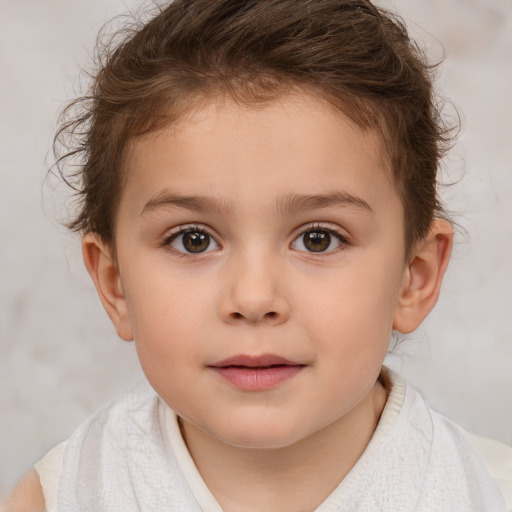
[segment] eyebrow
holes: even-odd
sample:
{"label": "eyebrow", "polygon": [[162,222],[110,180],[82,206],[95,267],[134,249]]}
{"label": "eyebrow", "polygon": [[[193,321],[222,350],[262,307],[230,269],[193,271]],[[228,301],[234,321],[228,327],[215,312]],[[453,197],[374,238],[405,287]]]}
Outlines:
{"label": "eyebrow", "polygon": [[175,194],[164,192],[159,194],[146,203],[140,215],[162,208],[174,207],[181,208],[202,213],[229,213],[230,209],[228,204],[213,198],[202,196],[183,196]]}
{"label": "eyebrow", "polygon": [[[289,194],[279,199],[275,206],[276,213],[287,215],[300,212],[331,207],[354,207],[364,210],[373,215],[374,211],[371,207],[368,202],[361,198],[345,192],[333,192],[324,194]],[[181,208],[202,213],[210,213],[229,214],[231,210],[229,203],[218,200],[214,198],[203,196],[184,196],[166,192],[162,192],[147,202],[141,211],[141,215],[163,208]]]}
{"label": "eyebrow", "polygon": [[345,192],[330,192],[332,193],[310,195],[290,194],[278,200],[276,211],[279,213],[290,214],[299,212],[332,207],[355,207],[364,210],[373,215],[374,211],[368,202],[361,198]]}

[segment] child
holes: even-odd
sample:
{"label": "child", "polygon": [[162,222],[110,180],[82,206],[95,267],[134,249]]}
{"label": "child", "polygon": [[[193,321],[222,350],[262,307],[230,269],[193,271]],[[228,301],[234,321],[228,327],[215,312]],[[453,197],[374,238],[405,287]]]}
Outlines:
{"label": "child", "polygon": [[435,304],[452,245],[452,229],[436,196],[436,169],[449,138],[434,104],[428,69],[399,20],[364,1],[317,0],[237,1],[178,0],[118,46],[103,63],[81,116],[63,128],[83,137],[77,149],[85,158],[79,180],[82,205],[70,227],[82,233],[84,261],[120,338],[135,341],[142,368],[155,391],[132,395],[101,410],[40,462],[21,486],[26,510],[99,511],[159,510],[480,511],[506,510],[498,489],[459,427],[431,410],[415,390],[382,366],[392,330],[405,333],[415,330]]}

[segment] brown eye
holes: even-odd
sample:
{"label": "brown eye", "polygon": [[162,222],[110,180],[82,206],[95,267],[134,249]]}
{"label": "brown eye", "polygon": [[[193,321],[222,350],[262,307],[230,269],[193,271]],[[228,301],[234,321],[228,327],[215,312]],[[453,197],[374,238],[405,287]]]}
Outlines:
{"label": "brown eye", "polygon": [[331,237],[329,233],[325,231],[311,231],[303,234],[303,241],[304,245],[309,251],[314,252],[322,252],[328,249],[330,245],[331,241]]}
{"label": "brown eye", "polygon": [[188,252],[196,253],[200,252],[204,252],[209,246],[210,242],[210,238],[208,234],[200,232],[188,232],[183,234],[183,245]]}
{"label": "brown eye", "polygon": [[171,246],[178,251],[183,253],[196,254],[207,252],[217,249],[219,247],[216,241],[207,233],[199,229],[187,229],[189,230],[184,230],[172,236],[170,243]]}
{"label": "brown eye", "polygon": [[333,250],[342,245],[343,241],[342,237],[340,235],[333,231],[325,229],[311,229],[301,234],[292,244],[291,247],[296,250],[317,253],[328,252]]}

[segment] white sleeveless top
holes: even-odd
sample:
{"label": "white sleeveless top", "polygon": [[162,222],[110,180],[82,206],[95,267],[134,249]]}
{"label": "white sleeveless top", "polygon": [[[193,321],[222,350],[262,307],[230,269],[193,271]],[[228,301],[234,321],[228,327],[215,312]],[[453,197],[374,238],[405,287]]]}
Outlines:
{"label": "white sleeveless top", "polygon": [[[40,477],[48,512],[202,512],[222,512],[221,508],[200,476],[181,436],[176,415],[154,392],[129,394],[121,400],[103,408],[78,428],[72,436],[47,454],[35,467]],[[500,491],[462,429],[446,418],[430,409],[420,394],[394,373],[386,371],[392,388],[377,428],[362,456],[336,489],[314,512],[488,512],[506,512],[507,508]],[[488,440],[491,451],[502,447],[511,451],[505,457],[499,457],[496,478],[512,503],[512,449]]]}

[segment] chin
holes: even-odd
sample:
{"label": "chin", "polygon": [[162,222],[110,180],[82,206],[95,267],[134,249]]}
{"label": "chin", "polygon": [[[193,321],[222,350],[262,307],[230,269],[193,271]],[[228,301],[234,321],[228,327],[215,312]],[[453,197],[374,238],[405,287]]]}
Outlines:
{"label": "chin", "polygon": [[252,425],[251,428],[245,428],[241,425],[228,432],[215,435],[215,437],[225,443],[239,448],[264,450],[265,449],[280,449],[288,447],[302,440],[307,435],[301,432],[297,432],[296,429],[287,429],[280,425],[278,427],[275,425]]}

